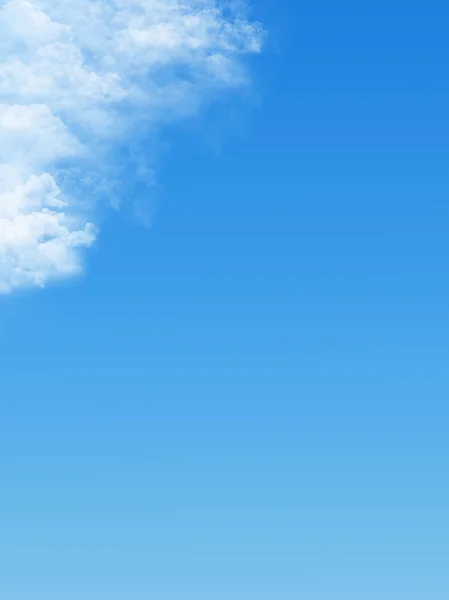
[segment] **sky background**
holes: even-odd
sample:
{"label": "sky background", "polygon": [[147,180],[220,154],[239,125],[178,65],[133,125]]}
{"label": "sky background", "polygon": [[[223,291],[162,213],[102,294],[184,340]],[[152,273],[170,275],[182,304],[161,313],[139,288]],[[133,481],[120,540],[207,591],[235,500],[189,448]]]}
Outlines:
{"label": "sky background", "polygon": [[[307,2],[252,0],[254,17],[270,32],[262,56],[249,59],[253,82],[252,90],[214,105],[201,116],[167,128],[151,202],[155,206],[150,229],[139,226],[128,212],[106,214],[97,244],[86,253],[86,273],[81,279],[0,298],[1,486],[0,593],[7,600],[397,600],[446,599],[449,593],[448,360],[449,144],[448,5],[435,1]],[[136,186],[135,195],[149,193]]]}

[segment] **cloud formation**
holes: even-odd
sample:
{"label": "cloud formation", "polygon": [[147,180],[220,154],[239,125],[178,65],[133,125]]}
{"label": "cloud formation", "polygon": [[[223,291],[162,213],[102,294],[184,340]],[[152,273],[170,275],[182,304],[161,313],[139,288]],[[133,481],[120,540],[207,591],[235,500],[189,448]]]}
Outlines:
{"label": "cloud formation", "polygon": [[51,279],[76,274],[82,267],[81,251],[95,242],[96,228],[91,222],[96,197],[102,194],[113,195],[119,164],[117,156],[133,156],[136,173],[143,168],[139,151],[131,148],[142,131],[153,132],[166,123],[195,113],[204,101],[224,88],[246,83],[241,55],[260,51],[261,29],[246,19],[243,3],[223,3],[215,0],[0,0],[0,204],[0,292],[8,292],[21,287],[42,286]]}

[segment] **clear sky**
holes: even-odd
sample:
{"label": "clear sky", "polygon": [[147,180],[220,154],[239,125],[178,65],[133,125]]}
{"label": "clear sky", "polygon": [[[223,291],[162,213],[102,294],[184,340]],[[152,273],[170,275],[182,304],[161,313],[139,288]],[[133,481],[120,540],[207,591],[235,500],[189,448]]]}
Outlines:
{"label": "clear sky", "polygon": [[[42,288],[30,289],[3,266],[3,277],[15,290],[0,297],[1,598],[12,600],[441,600],[449,598],[448,364],[449,360],[449,170],[448,4],[434,0],[331,1],[253,0],[251,17],[268,31],[261,53],[240,58],[252,80],[242,91],[217,93],[215,102],[163,127],[149,146],[158,184],[135,180],[136,166],[125,161],[126,192],[145,213],[150,227],[125,203],[120,211],[97,209],[98,240],[84,253],[84,274],[66,281],[52,279]],[[15,261],[23,250],[10,246]]]}

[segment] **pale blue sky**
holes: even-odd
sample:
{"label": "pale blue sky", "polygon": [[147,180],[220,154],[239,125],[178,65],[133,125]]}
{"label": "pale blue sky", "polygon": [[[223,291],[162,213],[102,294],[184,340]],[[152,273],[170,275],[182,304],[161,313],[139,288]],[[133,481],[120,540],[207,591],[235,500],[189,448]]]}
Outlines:
{"label": "pale blue sky", "polygon": [[158,137],[158,151],[148,135],[148,151],[158,155],[156,189],[134,182],[133,167],[125,174],[128,197],[149,198],[154,210],[150,229],[138,225],[128,204],[121,212],[102,211],[100,236],[85,255],[85,275],[65,283],[51,283],[42,290],[20,291],[0,298],[1,364],[1,596],[8,600],[438,600],[448,598],[448,343],[449,159],[447,5],[436,1],[385,2],[253,0],[253,16],[270,32],[261,55],[241,58],[253,81],[247,90],[229,93],[195,117],[169,125]]}

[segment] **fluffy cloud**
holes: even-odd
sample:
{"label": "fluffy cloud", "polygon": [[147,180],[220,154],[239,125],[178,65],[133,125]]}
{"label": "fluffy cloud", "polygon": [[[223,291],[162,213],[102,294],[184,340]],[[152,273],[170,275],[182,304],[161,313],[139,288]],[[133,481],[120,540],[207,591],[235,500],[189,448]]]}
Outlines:
{"label": "fluffy cloud", "polygon": [[128,153],[142,171],[142,161],[132,144],[142,130],[154,131],[165,123],[195,113],[205,98],[209,98],[224,88],[245,83],[241,54],[260,51],[260,28],[246,20],[242,4],[232,2],[233,8],[221,8],[217,0],[0,0],[0,54],[3,58],[0,68],[0,293],[32,285],[44,286],[49,279],[73,275],[81,269],[81,249],[95,242],[95,227],[91,223],[95,196],[114,188],[111,166],[119,149],[132,148]]}

